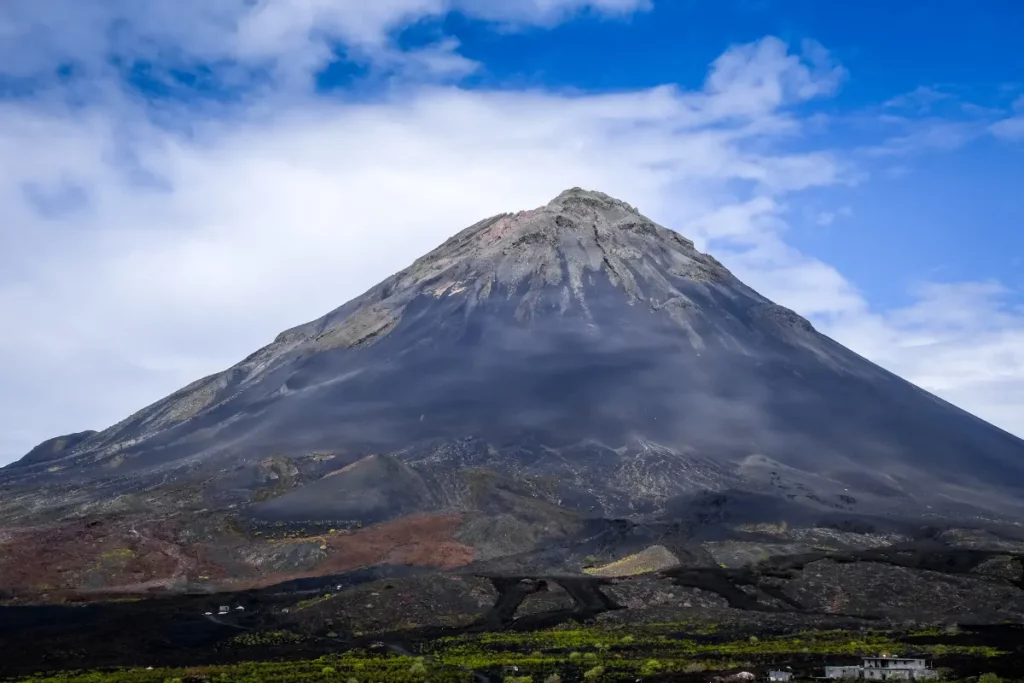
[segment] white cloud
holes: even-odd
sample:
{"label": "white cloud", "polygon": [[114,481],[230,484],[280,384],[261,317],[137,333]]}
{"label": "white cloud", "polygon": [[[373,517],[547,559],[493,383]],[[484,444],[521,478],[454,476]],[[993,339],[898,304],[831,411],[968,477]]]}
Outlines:
{"label": "white cloud", "polygon": [[723,116],[754,116],[769,113],[785,104],[833,93],[847,73],[844,69],[831,61],[827,52],[820,44],[810,41],[804,43],[802,56],[789,52],[788,45],[776,38],[770,37],[757,42],[732,48],[715,61],[707,83],[707,90],[718,96],[714,102],[716,114]]}
{"label": "white cloud", "polygon": [[870,146],[861,151],[868,156],[879,157],[904,156],[926,152],[947,152],[962,148],[985,133],[985,125],[977,121],[964,121],[939,118],[885,117],[884,121],[889,124],[898,126],[902,131],[879,144]]}
{"label": "white cloud", "polygon": [[[292,91],[286,98],[264,93],[239,107],[202,116],[169,105],[155,124],[147,107],[105,82],[88,104],[69,108],[56,99],[0,102],[0,157],[20,162],[0,166],[0,314],[8,332],[0,337],[0,459],[15,457],[40,440],[61,432],[105,426],[202,375],[232,364],[289,326],[317,317],[409,263],[459,229],[486,215],[539,205],[570,185],[593,187],[622,197],[713,250],[756,289],[816,319],[849,345],[960,400],[961,404],[1020,432],[1024,368],[1019,357],[1004,355],[1022,327],[1019,314],[995,307],[992,290],[982,296],[991,315],[938,318],[920,313],[950,293],[923,290],[920,307],[886,316],[873,311],[841,273],[785,244],[787,204],[799,189],[847,182],[849,167],[830,150],[783,151],[807,124],[789,106],[833,91],[844,74],[817,45],[808,44],[799,58],[773,38],[730,50],[714,63],[706,86],[698,92],[666,87],[607,95],[580,96],[546,91],[469,91],[453,86],[401,86],[379,101],[357,104]],[[317,54],[309,17],[329,5],[312,0],[267,28],[241,28],[228,0],[186,8],[222,20],[234,42],[218,47],[201,35],[187,39],[193,52],[266,48],[266,54]],[[410,0],[378,6],[381,14],[347,15],[341,29],[368,40],[393,22],[438,5]],[[523,15],[541,21],[586,4],[610,12],[642,7],[643,3],[534,3]],[[906,345],[929,342],[934,356],[958,362],[957,371],[940,375]],[[449,71],[463,69],[454,45],[439,43],[437,55]],[[523,16],[489,14],[482,2],[466,10],[496,21],[524,21]],[[168,16],[164,43],[182,39]],[[1017,417],[997,402],[1013,399]],[[77,12],[87,15],[99,5],[86,3]],[[83,49],[72,42],[57,49]],[[78,40],[96,40],[87,30]]]}
{"label": "white cloud", "polygon": [[997,137],[1013,141],[1024,140],[1024,116],[1016,116],[1003,119],[995,123],[990,126],[990,131]]}
{"label": "white cloud", "polygon": [[[350,58],[393,63],[405,54],[392,46],[391,32],[419,20],[441,17],[454,10],[469,16],[510,25],[551,25],[585,9],[609,16],[623,16],[650,8],[650,0],[149,0],[140,3],[134,0],[14,0],[0,4],[0,73],[22,78],[50,75],[57,66],[71,61],[90,72],[104,71],[111,56],[129,61],[150,60],[162,65],[202,64],[270,69],[282,83],[308,85],[308,76],[333,59],[333,48],[342,43]],[[435,50],[417,55],[419,67],[437,64],[450,76],[454,54],[438,62]]]}
{"label": "white cloud", "polygon": [[[903,155],[931,151],[952,151],[963,147],[978,138],[990,133],[996,137],[1012,141],[1024,140],[1024,96],[1018,98],[1011,104],[1009,113],[1004,109],[963,100],[959,96],[927,87],[919,87],[913,91],[893,98],[882,105],[888,109],[906,111],[904,115],[886,114],[878,115],[873,121],[890,127],[895,126],[900,132],[891,136],[880,144],[872,145],[860,151],[868,155],[877,157]],[[943,101],[955,103],[959,111],[958,115],[947,112],[945,116],[931,114],[935,104]]]}
{"label": "white cloud", "polygon": [[930,86],[919,86],[913,90],[890,99],[883,104],[884,107],[891,108],[912,110],[920,114],[928,113],[936,102],[953,98],[951,94]]}
{"label": "white cloud", "polygon": [[823,227],[827,227],[833,225],[837,219],[850,217],[853,213],[852,207],[844,206],[834,211],[823,211],[819,212],[815,215],[813,220],[816,225]]}
{"label": "white cloud", "polygon": [[1015,114],[999,120],[992,124],[989,129],[992,134],[999,138],[1014,141],[1020,141],[1024,140],[1024,96],[1019,96],[1012,104],[1012,111]]}

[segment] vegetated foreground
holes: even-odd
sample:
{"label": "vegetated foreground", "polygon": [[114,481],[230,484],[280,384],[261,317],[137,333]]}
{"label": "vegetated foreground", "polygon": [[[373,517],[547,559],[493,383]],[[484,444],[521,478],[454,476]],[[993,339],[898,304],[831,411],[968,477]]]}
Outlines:
{"label": "vegetated foreground", "polygon": [[[546,683],[589,681],[703,681],[749,671],[763,678],[769,669],[790,669],[798,679],[821,676],[824,663],[856,663],[859,657],[880,654],[923,656],[941,670],[944,680],[966,680],[983,672],[1012,680],[1024,671],[1024,629],[1011,626],[962,629],[953,627],[887,631],[853,627],[825,630],[799,630],[798,626],[704,621],[648,624],[603,623],[587,625],[572,622],[543,631],[487,633],[440,638],[407,646],[384,642],[340,652],[304,658],[255,661],[187,668],[145,668],[75,672],[16,679],[36,683],[150,683],[302,681],[358,681],[362,683],[472,683],[478,681]],[[220,643],[223,652],[244,659],[247,653],[268,649],[294,655],[319,646],[307,637],[292,632],[264,631],[239,634]],[[762,635],[747,635],[753,629]]]}

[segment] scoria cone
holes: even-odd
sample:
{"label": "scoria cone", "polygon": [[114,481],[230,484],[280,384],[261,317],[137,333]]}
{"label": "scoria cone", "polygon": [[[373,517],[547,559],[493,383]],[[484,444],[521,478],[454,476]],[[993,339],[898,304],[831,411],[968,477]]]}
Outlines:
{"label": "scoria cone", "polygon": [[[287,519],[380,519],[414,511],[494,506],[497,499],[481,501],[463,475],[473,467],[506,480],[520,513],[524,499],[605,516],[682,514],[686,500],[705,491],[747,491],[755,518],[794,509],[964,513],[988,510],[1019,517],[1024,479],[1024,442],[903,381],[820,334],[802,317],[762,297],[682,236],[651,221],[626,203],[597,192],[572,189],[536,210],[496,216],[470,226],[407,268],[322,318],[284,332],[269,345],[223,373],[205,378],[77,445],[59,460],[16,468],[20,478],[60,482],[206,476],[208,504],[252,503],[252,514]],[[272,480],[281,486],[272,496],[251,496]],[[315,465],[278,468],[271,456]]]}

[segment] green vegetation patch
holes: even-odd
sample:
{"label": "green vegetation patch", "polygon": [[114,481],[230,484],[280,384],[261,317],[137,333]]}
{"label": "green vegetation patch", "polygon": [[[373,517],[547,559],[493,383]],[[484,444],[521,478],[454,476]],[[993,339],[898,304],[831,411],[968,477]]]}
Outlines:
{"label": "green vegetation patch", "polygon": [[129,669],[105,672],[74,672],[22,679],[23,683],[263,683],[270,681],[283,681],[298,683],[346,683],[350,680],[365,683],[471,683],[475,680],[471,672],[459,670],[447,670],[422,659],[402,656],[380,656],[361,651],[355,651],[336,656],[322,657],[314,660],[285,662],[257,662],[220,666],[180,668]]}
{"label": "green vegetation patch", "polygon": [[242,633],[232,638],[229,642],[232,645],[244,647],[263,647],[296,643],[303,642],[303,637],[297,634],[286,631],[262,631],[256,632]]}
{"label": "green vegetation patch", "polygon": [[[359,649],[306,661],[249,663],[184,669],[125,670],[99,673],[78,672],[23,680],[33,683],[202,683],[275,681],[290,682],[340,681],[346,683],[470,683],[476,671],[486,673],[492,680],[519,683],[577,683],[581,681],[613,682],[644,680],[673,680],[676,676],[763,668],[801,662],[816,670],[827,657],[913,654],[932,657],[939,667],[944,657],[974,658],[982,672],[990,667],[981,660],[1007,654],[993,647],[920,642],[930,636],[935,641],[938,632],[839,631],[809,631],[779,635],[725,635],[706,625],[672,623],[623,627],[605,627],[570,624],[542,631],[488,633],[441,638],[422,645],[418,657],[392,654],[376,649]],[[231,645],[255,648],[294,644],[303,640],[298,634],[281,631],[242,633],[231,640]]]}

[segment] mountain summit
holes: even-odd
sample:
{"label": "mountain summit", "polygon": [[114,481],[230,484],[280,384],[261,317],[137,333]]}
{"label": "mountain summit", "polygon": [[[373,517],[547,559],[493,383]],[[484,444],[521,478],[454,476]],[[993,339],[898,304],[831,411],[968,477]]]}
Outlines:
{"label": "mountain summit", "polygon": [[273,342],[223,373],[204,378],[115,425],[43,458],[31,458],[4,471],[7,481],[65,486],[114,481],[121,491],[146,482],[203,481],[204,505],[241,505],[255,516],[279,519],[385,519],[412,512],[457,510],[498,504],[500,497],[476,498],[465,474],[474,471],[501,480],[509,496],[587,515],[645,517],[674,516],[706,492],[733,492],[765,509],[891,512],[1020,515],[1024,467],[1024,442],[892,375],[816,331],[808,321],[753,291],[689,240],[606,194],[574,188],[538,209],[494,216],[465,229],[408,267],[322,318],[281,333]]}

